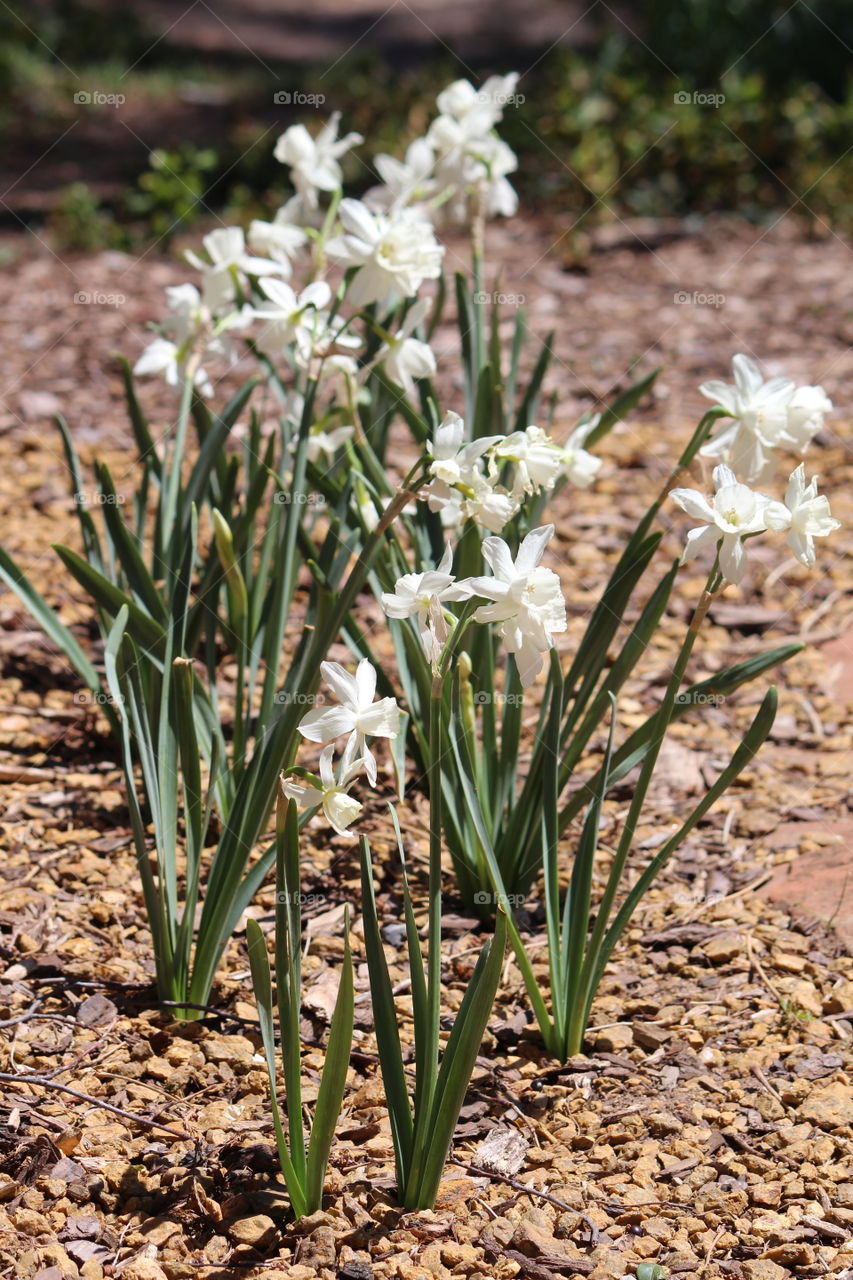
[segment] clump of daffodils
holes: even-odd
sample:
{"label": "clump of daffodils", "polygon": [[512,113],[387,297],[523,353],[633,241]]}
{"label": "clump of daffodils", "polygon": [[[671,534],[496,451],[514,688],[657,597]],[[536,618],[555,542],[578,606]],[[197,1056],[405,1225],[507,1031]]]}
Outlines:
{"label": "clump of daffodils", "polygon": [[[403,574],[396,582],[394,592],[381,593],[381,605],[387,617],[397,620],[415,618],[426,658],[437,674],[440,656],[458,620],[446,606],[478,598],[486,601],[473,612],[474,624],[495,624],[505,652],[514,656],[523,688],[531,686],[542,668],[544,655],[554,646],[554,637],[567,629],[566,607],[558,574],[540,563],[554,532],[553,524],[534,529],[526,536],[514,558],[507,543],[497,536],[484,539],[483,556],[492,574],[456,580],[452,572],[453,552],[449,544],[436,568],[417,574]],[[358,817],[363,806],[349,794],[349,788],[362,773],[374,788],[378,779],[377,763],[367,739],[398,737],[401,713],[394,698],[375,699],[377,675],[369,660],[363,658],[353,675],[336,662],[321,663],[321,671],[334,702],[308,712],[299,723],[299,731],[306,740],[322,745],[318,777],[304,772],[283,779],[283,793],[304,808],[321,808],[332,829],[343,835]],[[334,763],[335,743],[347,737],[337,768]]]}
{"label": "clump of daffodils", "polygon": [[814,538],[827,536],[840,526],[840,521],[832,518],[828,498],[817,493],[817,476],[806,486],[804,464],[800,464],[790,476],[784,502],[779,502],[739,481],[732,470],[724,464],[716,467],[713,474],[715,492],[709,499],[695,489],[675,488],[669,496],[690,515],[704,523],[689,531],[682,561],[687,561],[709,547],[716,547],[720,572],[726,581],[737,585],[743,580],[747,565],[746,538],[768,531],[787,531],[787,541],[796,558],[810,568],[816,561]]}
{"label": "clump of daffodils", "polygon": [[700,385],[700,392],[725,410],[733,422],[702,447],[703,454],[727,462],[747,483],[764,483],[773,476],[776,468],[776,450],[804,451],[823,425],[825,416],[834,407],[821,386],[798,386],[790,379],[779,377],[764,381],[758,366],[744,354],[736,354],[732,361],[734,384],[711,380]]}
{"label": "clump of daffodils", "polygon": [[[412,305],[388,333],[377,356],[359,366],[351,352],[364,344],[351,328],[355,310],[376,305],[384,311],[416,298],[424,284],[440,277],[444,252],[435,228],[445,222],[514,214],[518,202],[507,177],[517,166],[516,156],[496,132],[506,107],[516,104],[517,74],[488,79],[479,89],[464,79],[455,82],[437,96],[437,114],[423,137],[412,140],[402,160],[384,154],[375,157],[375,167],[383,181],[362,200],[343,198],[343,166],[346,156],[364,141],[360,133],[339,134],[340,116],[337,112],[313,135],[302,123],[288,128],[277,141],[274,156],[288,169],[294,193],[269,220],[253,219],[247,231],[237,226],[217,228],[203,238],[201,252],[187,251],[186,260],[199,274],[199,280],[166,292],[172,314],[162,324],[160,334],[136,362],[135,373],[160,373],[175,387],[190,373],[200,394],[212,395],[213,383],[204,365],[212,359],[235,357],[224,335],[237,327],[300,382],[307,373],[330,386],[338,363],[347,361],[346,374],[365,379],[376,364],[412,398],[416,381],[434,375],[437,359],[422,334],[427,306]],[[331,310],[341,272],[350,274],[345,310]]]}
{"label": "clump of daffodils", "polygon": [[[362,406],[372,398],[368,381],[379,369],[401,401],[435,405],[434,286],[444,267],[441,226],[458,220],[471,226],[475,246],[485,218],[513,215],[518,201],[509,180],[517,159],[497,131],[506,108],[516,103],[518,75],[489,78],[479,89],[462,79],[438,94],[436,117],[400,158],[382,154],[374,159],[381,182],[360,200],[343,196],[343,163],[363,139],[353,132],[340,136],[337,112],[314,135],[301,124],[284,131],[274,155],[288,169],[294,193],[268,221],[218,229],[203,238],[201,252],[185,254],[198,279],[167,290],[168,316],[134,368],[138,374],[159,373],[175,388],[190,379],[200,395],[213,394],[208,361],[236,359],[238,335],[259,353],[294,448],[306,402],[314,412],[303,444],[309,464],[325,469],[355,455]],[[507,434],[474,437],[470,422],[451,410],[440,417],[424,447],[417,498],[438,515],[449,543],[436,566],[420,563],[379,596],[387,618],[414,626],[433,676],[440,676],[463,611],[465,626],[491,626],[527,690],[568,623],[560,579],[542,562],[556,530],[546,523],[521,536],[546,498],[567,482],[582,488],[594,483],[602,464],[593,452],[600,418],[592,416],[561,441],[535,422]],[[805,452],[833,407],[823,388],[776,377],[765,380],[754,361],[739,353],[733,360],[733,383],[709,380],[699,388],[730,419],[700,450],[715,461],[713,493],[676,487],[669,496],[693,519],[682,560],[713,552],[720,579],[738,585],[745,576],[750,538],[783,533],[793,555],[808,568],[816,563],[816,542],[840,526],[802,463],[791,474],[783,499],[764,492],[776,473],[780,453]],[[393,697],[376,698],[377,673],[365,658],[353,674],[335,662],[321,664],[332,701],[303,716],[299,732],[320,749],[317,775],[294,767],[282,781],[284,793],[304,808],[321,809],[333,830],[347,833],[363,807],[350,793],[362,774],[375,787],[378,767],[370,743],[400,734],[401,712]],[[482,573],[455,577],[453,545],[473,524],[481,531]],[[382,512],[375,490],[357,473],[352,481],[353,509],[363,530],[376,529]]]}
{"label": "clump of daffodils", "polygon": [[569,479],[581,488],[592,482],[601,464],[600,460],[584,450],[583,443],[591,428],[591,424],[576,429],[565,444],[560,445],[535,424],[506,436],[491,436],[467,441],[464,420],[457,414],[449,411],[428,444],[430,480],[422,495],[432,511],[439,512],[446,528],[458,529],[467,519],[498,535],[531,496],[551,493],[561,479]]}

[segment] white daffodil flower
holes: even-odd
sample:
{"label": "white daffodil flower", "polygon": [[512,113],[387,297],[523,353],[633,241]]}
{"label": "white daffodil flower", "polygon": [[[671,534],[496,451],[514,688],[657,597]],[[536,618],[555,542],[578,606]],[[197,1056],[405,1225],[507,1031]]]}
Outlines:
{"label": "white daffodil flower", "polygon": [[403,161],[386,154],[376,155],[374,165],[384,184],[373,188],[367,193],[366,202],[372,206],[386,210],[395,210],[406,206],[421,205],[435,193],[437,185],[433,176],[434,151],[425,137],[414,139],[408,147]]}
{"label": "white daffodil flower", "polygon": [[337,700],[338,705],[311,711],[300,722],[299,731],[307,740],[327,744],[345,733],[351,736],[347,748],[354,754],[361,753],[365,770],[371,785],[375,785],[377,774],[376,760],[365,746],[367,736],[395,738],[399,731],[400,712],[395,700],[389,697],[375,701],[376,672],[367,658],[359,663],[354,676],[336,662],[322,662],[321,669],[326,684]]}
{"label": "white daffodil flower", "polygon": [[517,159],[511,148],[496,135],[494,128],[502,116],[505,105],[512,99],[518,76],[513,73],[505,77],[490,77],[478,91],[466,80],[456,81],[438,95],[437,102],[440,114],[431,124],[426,137],[435,154],[435,174],[443,211],[454,221],[463,221],[468,214],[469,197],[474,197],[479,211],[487,215],[511,216],[517,211],[518,198],[506,176],[517,169]]}
{"label": "white daffodil flower", "polygon": [[520,500],[523,496],[553,488],[560,470],[561,461],[559,451],[547,434],[534,424],[525,430],[512,433],[494,447],[493,455],[496,459],[514,462],[515,472],[512,493],[515,498]]}
{"label": "white daffodil flower", "polygon": [[349,291],[350,301],[359,308],[375,301],[385,305],[393,300],[415,296],[424,280],[438,278],[445,249],[436,241],[432,225],[413,209],[403,209],[390,214],[374,213],[360,200],[343,199],[339,211],[344,234],[330,240],[327,245],[328,256],[345,267],[359,267]]}
{"label": "white daffodil flower", "polygon": [[792,447],[802,453],[812,439],[823,427],[825,415],[833,410],[833,404],[821,386],[798,386],[795,391],[788,405],[788,416],[786,434]]}
{"label": "white daffodil flower", "polygon": [[364,141],[362,135],[352,132],[338,139],[340,112],[335,112],[314,138],[304,125],[298,124],[287,129],[278,139],[274,153],[276,159],[291,168],[291,176],[296,190],[310,210],[318,206],[318,192],[334,192],[341,188],[343,176],[339,160],[348,150]]}
{"label": "white daffodil flower", "polygon": [[202,395],[211,396],[214,389],[207,372],[198,362],[207,356],[218,356],[233,360],[236,353],[225,335],[229,329],[245,327],[251,317],[245,310],[233,311],[216,320],[195,285],[187,283],[165,288],[169,312],[160,325],[162,334],[145,349],[134,366],[134,373],[141,376],[160,372],[169,386],[178,387],[185,378],[191,355],[195,356],[194,383]]}
{"label": "white daffodil flower", "polygon": [[313,463],[331,459],[345,441],[353,436],[355,429],[353,425],[346,424],[334,428],[330,431],[326,431],[320,426],[312,427],[306,443],[306,458]]}
{"label": "white daffodil flower", "polygon": [[401,386],[410,397],[415,393],[414,380],[431,377],[436,371],[435,355],[428,344],[411,336],[423,320],[430,306],[430,299],[422,299],[409,310],[400,329],[393,335],[391,341],[382,347],[377,357],[377,362],[384,362],[386,372],[390,378]]}
{"label": "white daffodil flower", "polygon": [[442,514],[444,527],[455,528],[465,518],[472,519],[493,533],[500,533],[519,506],[519,500],[496,485],[482,471],[481,460],[488,451],[505,439],[500,436],[485,437],[466,443],[464,421],[453,411],[447,413],[427,448],[433,460],[428,468],[432,479],[423,492],[431,510]]}
{"label": "white daffodil flower", "polygon": [[518,73],[513,72],[503,76],[490,76],[478,90],[467,80],[461,79],[454,82],[437,95],[436,104],[440,113],[461,121],[476,116],[478,129],[485,134],[502,119],[504,108],[514,95],[519,77]]}
{"label": "white daffodil flower", "polygon": [[394,593],[384,592],[381,596],[381,605],[387,616],[394,619],[416,618],[422,644],[428,660],[434,664],[449,633],[440,606],[446,602],[457,602],[469,598],[471,593],[467,583],[457,583],[451,571],[453,552],[448,543],[437,568],[421,573],[405,574],[396,581]]}
{"label": "white daffodil flower", "polygon": [[832,517],[828,499],[825,495],[818,496],[817,487],[818,477],[814,477],[806,486],[804,464],[800,464],[790,475],[784,503],[774,502],[769,503],[764,513],[767,528],[775,531],[788,530],[787,542],[797,559],[808,567],[813,567],[816,561],[814,538],[827,536],[840,526],[841,522]]}
{"label": "white daffodil flower", "polygon": [[257,304],[252,310],[254,316],[264,323],[258,341],[265,350],[272,346],[282,350],[292,342],[302,354],[310,356],[313,349],[318,328],[323,328],[323,320],[318,318],[318,312],[331,300],[331,290],[327,282],[320,280],[312,282],[299,295],[286,281],[264,277],[258,284],[268,300]]}
{"label": "white daffodil flower", "polygon": [[216,229],[203,237],[202,243],[208,255],[209,262],[199,257],[194,251],[186,250],[184,256],[190,264],[203,272],[202,293],[205,304],[214,312],[219,312],[230,307],[236,299],[237,281],[244,285],[246,276],[262,277],[266,275],[281,273],[281,264],[265,258],[253,256],[247,253],[243,229],[238,227],[225,227]]}
{"label": "white daffodil flower", "polygon": [[756,364],[745,355],[736,354],[732,362],[734,385],[715,380],[701,384],[699,390],[704,396],[723,407],[735,421],[702,447],[703,455],[724,459],[749,482],[762,482],[771,476],[776,465],[772,450],[792,443],[788,434],[789,406],[795,392],[795,385],[790,379],[777,377],[765,382]]}
{"label": "white daffodil flower", "polygon": [[583,446],[588,436],[600,422],[600,414],[596,414],[589,421],[577,427],[562,447],[558,447],[560,458],[559,474],[565,477],[577,487],[588,487],[593,481],[602,465],[602,460],[585,450]]}
{"label": "white daffodil flower", "polygon": [[682,488],[673,489],[669,496],[692,517],[705,522],[702,527],[690,529],[681,563],[691,559],[705,548],[719,544],[719,566],[725,580],[737,585],[743,580],[747,562],[743,536],[763,531],[766,527],[765,512],[772,499],[739,482],[732,470],[723,464],[714,469],[713,476],[716,491],[710,503],[698,490]]}
{"label": "white daffodil flower", "polygon": [[364,762],[345,755],[342,759],[337,779],[333,767],[334,744],[330,744],[323,749],[319,759],[320,787],[290,779],[282,781],[281,786],[284,797],[295,800],[300,807],[309,808],[320,806],[328,822],[339,835],[349,834],[348,829],[358,817],[363,806],[348,794],[347,787],[362,770]]}
{"label": "white daffodil flower", "polygon": [[[165,338],[156,338],[146,348],[134,364],[133,371],[135,375],[140,376],[158,373],[163,375],[167,385],[176,388],[181,384],[185,375],[186,363],[186,352],[175,343]],[[207,373],[200,365],[194,372],[193,382],[203,396],[208,397],[213,394],[213,386]]]}
{"label": "white daffodil flower", "polygon": [[520,499],[504,489],[494,485],[481,474],[476,474],[473,478],[469,493],[462,501],[462,515],[494,534],[499,534],[521,506]]}
{"label": "white daffodil flower", "polygon": [[308,238],[306,232],[291,220],[290,211],[287,205],[277,212],[272,222],[255,219],[250,224],[248,239],[249,247],[265,258],[279,264],[279,275],[284,278],[289,278],[292,273],[292,259],[306,243]]}
{"label": "white daffodil flower", "polygon": [[487,537],[483,543],[483,554],[494,576],[471,578],[467,584],[471,593],[494,601],[477,609],[474,621],[496,623],[506,652],[514,654],[523,688],[529,687],[543,666],[543,654],[552,648],[554,634],[567,630],[566,608],[559,579],[555,573],[540,564],[544,551],[554,532],[554,525],[546,525],[531,531],[522,542],[514,562],[507,544],[498,537]]}
{"label": "white daffodil flower", "polygon": [[434,480],[447,487],[471,485],[478,470],[478,461],[489,449],[502,440],[501,436],[482,437],[472,442],[465,442],[465,431],[464,420],[453,411],[448,411],[435,433],[433,440],[427,443],[427,449],[433,460],[429,466],[429,472]]}

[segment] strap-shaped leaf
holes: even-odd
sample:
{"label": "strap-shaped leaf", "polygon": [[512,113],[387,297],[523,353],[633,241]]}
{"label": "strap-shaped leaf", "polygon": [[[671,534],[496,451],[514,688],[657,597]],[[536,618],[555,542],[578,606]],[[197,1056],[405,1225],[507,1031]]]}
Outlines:
{"label": "strap-shaped leaf", "polygon": [[538,400],[544,378],[553,355],[553,344],[555,336],[555,331],[550,331],[544,340],[532,374],[527,386],[516,416],[515,425],[515,430],[524,431],[535,419]]}
{"label": "strap-shaped leaf", "polygon": [[309,1213],[321,1209],[324,1178],[335,1129],[340,1113],[349,1065],[354,1024],[354,994],[352,961],[349,942],[349,914],[347,909],[344,920],[344,957],[339,988],[331,1023],[329,1037],[313,1120],[307,1158],[306,1199]]}
{"label": "strap-shaped leaf", "polygon": [[362,836],[360,840],[363,927],[377,1045],[389,1114],[395,1157],[399,1195],[403,1194],[412,1161],[413,1120],[406,1082],[394,1000],[382,943],[373,885],[372,864],[368,840]]}
{"label": "strap-shaped leaf", "polygon": [[158,886],[152,871],[145,826],[138,800],[133,772],[134,758],[131,744],[129,716],[122,711],[125,699],[123,681],[119,674],[119,655],[124,641],[127,612],[126,608],[120,610],[107,638],[104,655],[107,686],[118,711],[114,712],[122,751],[128,805],[138,870],[142,886],[149,926],[151,930],[158,984],[160,991],[168,990],[168,979],[172,964],[169,932],[165,920],[165,898],[158,890]]}
{"label": "strap-shaped leaf", "polygon": [[121,589],[98,572],[70,548],[55,544],[54,549],[71,574],[90,595],[100,607],[114,618],[125,604],[128,609],[127,630],[139,644],[151,651],[151,656],[162,657],[165,641],[165,629],[125,594]]}
{"label": "strap-shaped leaf", "polygon": [[455,705],[451,722],[451,743],[456,764],[456,774],[464,794],[466,805],[479,839],[499,909],[506,915],[509,935],[531,1004],[546,1043],[550,1048],[553,1043],[553,1025],[536,976],[531,965],[518,930],[511,914],[511,905],[486,827],[475,782],[466,765],[464,749],[459,739],[458,710]]}
{"label": "strap-shaped leaf", "polygon": [[146,419],[137,399],[131,366],[125,357],[119,355],[117,359],[124,386],[126,402],[132,429],[139,453],[140,461],[160,479],[162,472],[162,464]]}
{"label": "strap-shaped leaf", "polygon": [[433,1206],[456,1125],[493,1006],[505,954],[507,935],[507,916],[499,910],[494,937],[483,946],[458,1012],[442,1059],[430,1122],[426,1129],[430,1139],[418,1185],[407,1186],[404,1204],[412,1208]]}
{"label": "strap-shaped leaf", "polygon": [[85,487],[81,466],[68,426],[62,415],[56,414],[55,421],[60,432],[71,480],[71,492],[77,512],[83,543],[87,558],[99,569],[103,570],[103,558],[100,542],[95,524],[83,498]]}
{"label": "strap-shaped leaf", "polygon": [[660,371],[658,367],[619,394],[602,412],[599,421],[584,441],[584,447],[588,449],[601,441],[609,432],[640,400],[645,393],[650,390]]}
{"label": "strap-shaped leaf", "polygon": [[[0,578],[28,610],[48,637],[66,657],[91,692],[98,692],[101,687],[101,682],[97,672],[71,632],[60,620],[55,612],[32,585],[24,572],[1,546],[0,548]],[[106,706],[105,712],[112,721],[111,709]]]}
{"label": "strap-shaped leaf", "polygon": [[[565,1035],[576,1024],[582,1005],[579,994],[584,957],[590,920],[593,878],[604,798],[608,788],[616,714],[615,697],[609,695],[611,717],[607,744],[600,772],[601,781],[589,806],[574,860],[562,923],[561,965],[563,969],[562,997],[566,1001],[560,1017],[563,1057],[567,1056]],[[555,801],[553,813],[555,825],[558,821]]]}
{"label": "strap-shaped leaf", "polygon": [[[799,642],[791,642],[733,665],[713,676],[692,685],[677,695],[673,706],[672,721],[680,720],[697,705],[701,705],[716,697],[725,697],[741,686],[755,679],[769,668],[787,661],[801,651],[805,645]],[[652,743],[657,713],[653,713],[614,753],[610,777],[611,785],[619,781],[643,760]],[[597,773],[567,801],[561,813],[561,829],[565,829],[583,807],[589,795],[599,784],[599,773]]]}
{"label": "strap-shaped leaf", "polygon": [[[103,513],[106,526],[129,587],[144,605],[150,615],[159,623],[165,624],[168,616],[165,602],[141,556],[135,537],[128,531],[121,514],[121,504],[108,467],[101,465],[97,469],[100,486],[104,498]],[[163,575],[168,576],[165,565]]]}
{"label": "strap-shaped leaf", "polygon": [[389,804],[401,865],[402,885],[410,978],[415,1040],[415,1065],[416,1069],[415,1092],[416,1104],[424,1094],[424,1072],[427,1066],[427,1058],[421,1047],[428,1043],[426,1021],[428,1014],[427,991],[425,968],[410,892],[407,872],[405,851],[398,817],[394,806]]}
{"label": "strap-shaped leaf", "polygon": [[271,1107],[279,1160],[294,1213],[297,1218],[304,1216],[306,1209],[305,1188],[300,1182],[294,1169],[281,1120],[281,1115],[277,1097],[275,1039],[270,968],[265,938],[256,920],[250,918],[247,922],[247,934],[248,954],[254,992],[258,1010],[259,1026],[267,1069]]}
{"label": "strap-shaped leaf", "polygon": [[302,941],[302,922],[299,855],[299,831],[296,802],[285,798],[279,789],[276,810],[276,985],[282,1041],[282,1049],[290,1146],[294,1166],[301,1181],[305,1183],[307,1179],[304,1130],[302,1110],[300,1025],[302,998],[301,955]]}
{"label": "strap-shaped leaf", "polygon": [[599,948],[589,954],[587,971],[584,976],[585,1011],[584,1026],[588,1019],[591,1003],[610,955],[645,893],[668,860],[705,814],[750,763],[768,736],[774,722],[778,703],[778,695],[775,686],[770,686],[750,726],[728,764],[676,833],[664,844],[631,888]]}
{"label": "strap-shaped leaf", "polygon": [[[236,392],[226,406],[221,415],[214,417],[206,428],[200,451],[188,478],[184,495],[186,507],[194,503],[199,508],[207,502],[212,506],[222,500],[219,486],[224,478],[224,472],[218,479],[216,492],[212,492],[210,486],[211,474],[224,462],[223,453],[225,443],[235,423],[245,407],[259,381],[259,377],[252,377]],[[196,417],[196,426],[200,420]]]}
{"label": "strap-shaped leaf", "polygon": [[575,692],[580,681],[584,682],[573,701],[567,728],[577,719],[607,659],[607,653],[611,642],[622,622],[631,595],[651,562],[662,535],[656,533],[637,542],[630,540],[612,573],[605,589],[591,616],[564,682],[567,692]]}

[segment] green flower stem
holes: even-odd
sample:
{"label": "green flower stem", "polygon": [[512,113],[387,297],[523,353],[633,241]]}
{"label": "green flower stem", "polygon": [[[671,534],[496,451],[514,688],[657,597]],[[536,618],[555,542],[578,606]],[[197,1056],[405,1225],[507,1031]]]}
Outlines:
{"label": "green flower stem", "polygon": [[[192,1003],[206,1004],[221,955],[232,930],[234,868],[244,867],[248,854],[263,833],[274,806],[280,773],[291,768],[298,744],[298,723],[303,711],[303,701],[292,697],[259,743],[250,764],[243,773],[210,869],[189,993]],[[320,665],[351,611],[386,532],[424,482],[426,457],[422,455],[412,468],[373,531],[366,540],[357,560],[331,609],[308,641],[302,659],[292,665],[283,692],[309,694],[315,692],[320,680]],[[250,875],[256,879],[266,873],[269,852],[252,869]]]}
{"label": "green flower stem", "polygon": [[160,530],[163,548],[169,547],[176,515],[178,499],[181,486],[181,471],[194,385],[194,374],[199,362],[198,358],[190,357],[187,363],[186,376],[182,389],[171,457],[167,462],[166,457],[168,446],[164,454],[163,474],[166,478],[165,493],[161,495],[161,511]]}
{"label": "green flower stem", "polygon": [[567,1030],[565,1053],[568,1057],[580,1052],[592,995],[592,984],[596,959],[602,943],[615,897],[634,838],[647,793],[667,729],[672,720],[675,701],[684,678],[685,671],[701,627],[721,583],[716,559],[687,630],[655,721],[652,742],[644,759],[602,899],[599,905],[594,926],[586,950],[580,984],[579,999],[574,1000]]}

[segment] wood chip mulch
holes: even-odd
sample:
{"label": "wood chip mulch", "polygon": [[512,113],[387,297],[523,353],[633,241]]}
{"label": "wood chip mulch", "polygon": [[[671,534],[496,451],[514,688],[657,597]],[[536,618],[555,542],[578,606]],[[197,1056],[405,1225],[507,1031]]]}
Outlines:
{"label": "wood chip mulch", "polygon": [[[746,254],[739,278],[744,304],[736,314],[681,306],[675,331],[660,322],[660,299],[674,274],[697,290],[713,283],[758,233],[736,225],[729,237],[678,240],[645,253],[618,245],[592,257],[585,273],[561,273],[551,257],[529,273],[528,305],[537,330],[558,318],[558,419],[563,430],[638,357],[638,373],[666,358],[663,390],[608,439],[602,479],[590,493],[558,500],[555,560],[570,598],[568,652],[628,526],[661,485],[664,462],[703,406],[694,386],[704,377],[724,376],[733,350],[768,356],[766,371],[824,383],[840,410],[808,456],[845,527],[819,549],[819,571],[810,574],[787,558],[781,542],[755,543],[746,585],[721,597],[690,670],[693,679],[787,639],[806,638],[810,646],[778,674],[780,712],[770,740],[745,775],[693,834],[644,902],[603,979],[584,1053],[562,1069],[543,1053],[510,958],[434,1212],[404,1213],[394,1205],[392,1152],[370,1016],[360,919],[351,927],[357,986],[356,1040],[323,1213],[290,1223],[275,1158],[242,926],[230,949],[207,1015],[185,1024],[153,1005],[151,958],[116,751],[102,719],[12,597],[0,596],[0,781],[3,785],[0,968],[0,1276],[24,1280],[185,1280],[370,1280],[548,1280],[575,1275],[614,1280],[652,1262],[679,1279],[785,1280],[787,1276],[853,1278],[853,972],[850,889],[822,921],[793,904],[765,902],[757,891],[800,856],[849,853],[851,732],[849,678],[853,466],[844,439],[849,416],[850,346],[840,299],[849,270],[848,247],[772,232]],[[50,542],[77,539],[59,449],[46,418],[63,407],[85,459],[106,454],[119,477],[132,458],[110,350],[140,348],[143,323],[159,314],[161,285],[185,278],[181,266],[156,257],[140,264],[107,253],[66,266],[22,248],[15,284],[0,276],[0,303],[27,292],[26,315],[7,313],[8,384],[0,417],[0,493],[5,543],[85,640],[86,602],[57,569]],[[344,905],[359,901],[355,845],[313,824],[304,854],[308,925],[303,1033],[307,1104],[318,1079],[342,945]],[[754,712],[768,678],[677,725],[664,754],[631,862],[636,875],[719,769]],[[621,729],[630,729],[654,707],[701,579],[688,565],[655,647],[619,699]],[[405,978],[397,878],[382,805],[363,796],[382,887],[379,900],[394,983]],[[444,956],[445,1012],[457,1009],[483,939],[448,884]],[[403,811],[418,888],[423,886],[426,841],[422,795]],[[72,287],[119,285],[125,307],[68,307]],[[629,778],[608,807],[601,852],[605,865],[631,795]],[[549,229],[525,224],[518,237],[529,262],[554,241]],[[495,232],[508,290],[519,258],[507,229]],[[662,564],[678,553],[686,521],[669,511]],[[269,923],[274,901],[269,885],[251,911]],[[171,402],[152,385],[147,401],[164,420]],[[412,1025],[405,991],[398,999],[404,1043]],[[565,295],[558,317],[548,316],[557,277]],[[542,938],[542,922],[531,902],[529,933]]]}

